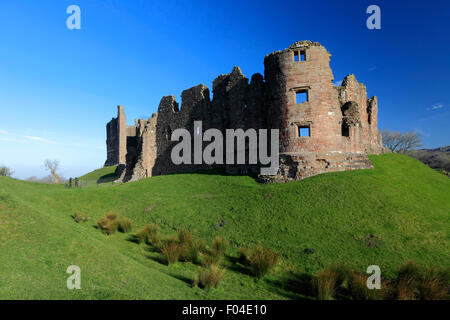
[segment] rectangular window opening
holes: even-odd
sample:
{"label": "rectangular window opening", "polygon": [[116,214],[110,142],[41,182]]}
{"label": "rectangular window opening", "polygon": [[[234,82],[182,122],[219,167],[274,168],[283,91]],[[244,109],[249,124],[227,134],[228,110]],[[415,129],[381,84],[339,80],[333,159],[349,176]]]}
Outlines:
{"label": "rectangular window opening", "polygon": [[305,51],[300,51],[300,61],[305,61],[306,60]]}
{"label": "rectangular window opening", "polygon": [[305,51],[294,51],[294,62],[306,61],[304,60],[306,60],[305,55]]}
{"label": "rectangular window opening", "polygon": [[303,103],[308,101],[308,91],[306,90],[300,90],[296,91],[296,103],[298,104]]}
{"label": "rectangular window opening", "polygon": [[298,130],[299,137],[310,137],[310,126],[300,126],[299,125]]}
{"label": "rectangular window opening", "polygon": [[349,127],[347,123],[343,122],[341,126],[341,132],[343,137],[348,137],[350,136],[350,132]]}

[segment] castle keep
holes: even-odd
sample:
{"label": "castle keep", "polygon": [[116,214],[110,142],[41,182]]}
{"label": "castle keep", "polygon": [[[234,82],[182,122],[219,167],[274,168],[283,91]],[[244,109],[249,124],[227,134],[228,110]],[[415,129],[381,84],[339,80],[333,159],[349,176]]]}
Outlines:
{"label": "castle keep", "polygon": [[178,128],[187,128],[194,137],[194,121],[202,121],[202,131],[215,127],[223,132],[227,129],[279,129],[280,165],[277,174],[272,176],[260,176],[260,180],[266,182],[283,182],[301,179],[325,172],[373,168],[366,154],[382,152],[381,136],[377,128],[377,97],[368,98],[365,85],[358,82],[353,74],[347,75],[340,86],[333,86],[334,77],[330,65],[330,54],[319,42],[299,41],[284,50],[271,53],[264,58],[264,77],[258,73],[253,75],[250,80],[244,76],[238,67],[234,67],[231,73],[218,76],[213,83],[213,97],[211,101],[209,89],[202,84],[182,92],[180,108],[173,95],[161,98],[157,113],[148,119],[137,119],[134,126],[127,126],[123,107],[118,105],[118,115],[107,124],[107,159],[104,166],[118,165],[117,174],[120,181],[128,181],[163,174],[187,172],[216,167],[222,167],[232,173],[260,172],[258,165],[219,165],[191,164],[174,165],[171,160],[171,149],[177,142],[170,142],[171,133]]}

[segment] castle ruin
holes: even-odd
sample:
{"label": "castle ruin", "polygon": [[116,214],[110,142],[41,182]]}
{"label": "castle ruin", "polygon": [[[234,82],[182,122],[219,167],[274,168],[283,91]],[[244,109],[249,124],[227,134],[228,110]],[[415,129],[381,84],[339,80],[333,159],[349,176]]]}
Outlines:
{"label": "castle ruin", "polygon": [[258,173],[259,165],[239,165],[173,164],[170,156],[172,147],[177,143],[170,140],[171,134],[177,128],[186,128],[194,135],[194,121],[202,121],[202,131],[215,127],[223,132],[227,129],[279,129],[280,166],[276,175],[259,177],[262,182],[284,182],[298,180],[325,172],[373,168],[366,154],[376,154],[382,152],[381,136],[377,128],[377,97],[368,98],[365,85],[358,82],[353,74],[346,76],[340,87],[333,84],[334,77],[330,65],[330,53],[319,42],[299,41],[284,50],[268,54],[264,60],[264,77],[258,73],[254,74],[249,82],[238,67],[234,67],[231,73],[218,76],[213,83],[213,97],[211,101],[209,89],[202,84],[181,92],[181,109],[174,96],[166,96],[161,99],[157,112],[148,119],[137,119],[134,126],[127,126],[123,107],[118,105],[118,115],[107,124],[107,159],[104,166],[117,165],[118,180],[125,182],[156,175],[187,172],[220,167],[231,173]]}

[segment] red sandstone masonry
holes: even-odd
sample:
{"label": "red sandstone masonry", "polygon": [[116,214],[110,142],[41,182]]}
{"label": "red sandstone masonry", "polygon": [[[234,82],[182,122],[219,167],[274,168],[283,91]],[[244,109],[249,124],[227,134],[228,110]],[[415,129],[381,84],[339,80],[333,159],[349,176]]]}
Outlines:
{"label": "red sandstone masonry", "polygon": [[[318,42],[300,41],[286,49],[269,54],[264,59],[265,71],[264,78],[259,74],[252,75],[250,83],[237,66],[230,74],[221,75],[213,81],[213,100],[209,99],[209,89],[202,84],[182,92],[181,109],[173,96],[163,97],[158,110],[158,114],[147,120],[137,120],[135,126],[127,127],[123,108],[119,107],[117,117],[107,124],[107,160],[105,165],[119,164],[120,181],[134,180],[154,175],[192,171],[214,167],[223,167],[230,172],[259,172],[258,166],[204,165],[175,165],[171,162],[170,153],[173,144],[170,140],[170,135],[176,128],[186,128],[193,134],[193,121],[203,121],[203,132],[209,128],[225,129],[274,128],[280,130],[280,168],[276,176],[260,177],[263,182],[283,182],[301,179],[325,172],[372,168],[366,154],[382,152],[381,136],[377,128],[377,97],[367,98],[366,87],[357,81],[354,75],[348,75],[339,87],[333,85],[334,76],[330,67],[330,53]],[[307,90],[308,102],[296,103],[296,91]],[[309,127],[310,137],[299,137],[299,127]],[[305,54],[305,61],[294,61],[294,53],[300,51]]]}

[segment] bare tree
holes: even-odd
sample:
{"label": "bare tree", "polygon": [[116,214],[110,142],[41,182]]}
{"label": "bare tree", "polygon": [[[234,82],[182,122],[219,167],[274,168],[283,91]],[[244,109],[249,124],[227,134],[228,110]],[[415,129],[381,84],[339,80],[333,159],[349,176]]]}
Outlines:
{"label": "bare tree", "polygon": [[60,179],[58,174],[56,172],[59,168],[59,161],[55,160],[51,160],[47,159],[46,161],[45,159],[44,165],[46,170],[50,171],[50,172],[54,179],[54,184],[58,184]]}
{"label": "bare tree", "polygon": [[4,176],[11,177],[14,173],[14,171],[7,167],[3,165],[1,166],[0,167],[0,176]]}
{"label": "bare tree", "polygon": [[404,134],[403,135],[403,142],[400,147],[400,152],[404,152],[418,148],[423,146],[422,141],[422,139],[418,133],[416,132],[411,131]]}
{"label": "bare tree", "polygon": [[387,130],[383,130],[382,133],[383,145],[391,151],[394,152],[404,152],[421,147],[422,145],[422,139],[418,133],[413,131],[408,132],[404,133]]}

